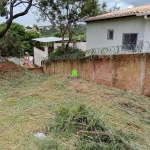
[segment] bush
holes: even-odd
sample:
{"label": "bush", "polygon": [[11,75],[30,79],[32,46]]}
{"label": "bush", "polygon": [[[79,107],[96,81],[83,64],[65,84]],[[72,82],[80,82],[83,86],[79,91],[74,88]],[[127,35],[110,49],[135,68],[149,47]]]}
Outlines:
{"label": "bush", "polygon": [[108,127],[103,120],[94,113],[94,111],[87,107],[83,104],[80,104],[74,107],[62,106],[58,108],[56,112],[55,125],[51,128],[51,132],[58,134],[66,138],[66,140],[70,137],[76,134],[77,139],[75,143],[76,150],[131,150],[135,149],[130,145],[130,138],[122,132],[120,131],[115,131],[111,128]]}
{"label": "bush", "polygon": [[71,47],[69,47],[67,53],[64,52],[61,46],[58,46],[56,50],[55,51],[55,52],[50,53],[48,57],[47,63],[49,63],[54,60],[63,60],[76,59],[80,59],[84,57],[84,52],[80,50],[76,50]]}
{"label": "bush", "polygon": [[22,43],[21,42],[19,39],[8,32],[7,32],[4,37],[1,38],[0,43],[0,56],[5,57],[23,57]]}

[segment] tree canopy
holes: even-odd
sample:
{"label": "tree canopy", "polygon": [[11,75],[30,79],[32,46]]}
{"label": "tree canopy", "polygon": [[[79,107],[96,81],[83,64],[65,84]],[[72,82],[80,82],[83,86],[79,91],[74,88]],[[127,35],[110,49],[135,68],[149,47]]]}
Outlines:
{"label": "tree canopy", "polygon": [[22,44],[20,40],[15,36],[14,36],[8,32],[1,38],[0,43],[0,56],[7,57],[11,56],[14,57],[19,57],[23,56]]}
{"label": "tree canopy", "polygon": [[[98,0],[39,0],[39,8],[41,16],[40,16],[45,22],[45,20],[49,20],[53,26],[58,27],[58,28],[60,31],[62,39],[62,46],[65,52],[66,51],[69,44],[72,39],[72,32],[71,27],[72,25],[76,25],[77,23],[78,22],[86,18],[94,15],[99,14],[100,9],[99,8]],[[66,34],[69,38],[68,42],[65,48],[64,38]]]}
{"label": "tree canopy", "polygon": [[[23,53],[24,51],[33,52],[33,48],[37,43],[36,41],[32,41],[33,38],[38,38],[40,36],[39,33],[31,31],[25,31],[24,27],[21,25],[17,23],[12,23],[6,34],[1,38],[0,43],[0,49],[1,55],[6,56],[17,56],[17,57]],[[0,30],[4,28],[5,24],[5,23],[1,24],[0,25]]]}
{"label": "tree canopy", "polygon": [[[89,17],[95,16],[101,14],[102,14],[119,9],[119,8],[115,6],[109,9],[107,7],[107,3],[105,2],[101,4],[100,5],[98,0],[38,0],[38,7],[40,11],[40,19],[42,19],[44,21],[49,21],[53,26],[58,28],[60,32],[60,34],[62,38],[62,47],[65,52],[67,51],[69,44],[72,40],[73,34],[75,34],[75,30],[78,23]],[[66,45],[65,44],[64,40],[65,36],[69,38]]]}
{"label": "tree canopy", "polygon": [[[1,27],[0,34],[0,38],[2,38],[6,33],[10,27],[14,19],[18,18],[18,17],[26,15],[30,9],[33,4],[33,0],[0,0],[0,17],[4,17],[6,18],[6,22],[4,27],[2,29]],[[16,8],[20,6],[22,8],[24,7],[24,9],[21,9],[23,11],[19,11],[21,12],[15,14],[14,12],[16,12],[13,10],[18,9]]]}

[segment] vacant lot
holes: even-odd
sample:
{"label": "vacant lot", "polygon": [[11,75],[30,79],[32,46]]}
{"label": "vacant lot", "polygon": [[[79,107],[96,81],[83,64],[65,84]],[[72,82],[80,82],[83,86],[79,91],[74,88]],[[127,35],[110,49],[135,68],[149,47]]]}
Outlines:
{"label": "vacant lot", "polygon": [[95,84],[95,83],[88,81],[84,79],[69,79],[68,76],[63,74],[50,76],[51,75],[39,75],[33,74],[28,71],[13,64],[7,63],[9,64],[0,64],[0,140],[0,150],[40,150],[40,143],[53,140],[58,142],[60,146],[60,150],[71,150],[75,149],[74,144],[75,136],[68,138],[56,136],[54,134],[50,133],[47,134],[47,138],[43,140],[34,137],[34,133],[38,132],[42,132],[47,133],[46,126],[49,124],[53,124],[56,110],[59,106],[64,105],[71,106],[76,105],[80,103],[85,104],[96,112],[97,115],[101,116],[108,126],[116,130],[120,130],[128,135],[133,139],[131,145],[141,150],[150,150],[150,98],[145,97],[141,95],[138,95],[113,88]]}

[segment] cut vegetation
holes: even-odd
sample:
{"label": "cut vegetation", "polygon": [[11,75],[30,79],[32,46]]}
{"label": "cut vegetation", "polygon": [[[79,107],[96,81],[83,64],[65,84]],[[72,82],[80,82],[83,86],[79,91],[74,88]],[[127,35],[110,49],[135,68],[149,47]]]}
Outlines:
{"label": "cut vegetation", "polygon": [[[150,150],[150,98],[140,95],[136,95],[132,93],[117,89],[101,85],[82,79],[69,79],[67,75],[63,74],[50,76],[51,75],[40,75],[34,74],[10,62],[0,63],[0,140],[0,150],[80,150]],[[34,134],[39,132],[45,134],[46,138],[42,139],[35,137]]]}

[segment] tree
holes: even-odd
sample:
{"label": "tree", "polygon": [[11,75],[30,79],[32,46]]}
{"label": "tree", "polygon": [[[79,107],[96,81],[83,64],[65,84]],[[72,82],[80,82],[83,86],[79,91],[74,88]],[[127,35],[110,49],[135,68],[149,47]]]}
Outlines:
{"label": "tree", "polygon": [[39,27],[35,24],[34,23],[33,28],[34,28],[38,31],[39,31]]}
{"label": "tree", "polygon": [[14,57],[19,57],[23,56],[23,52],[22,45],[21,41],[15,36],[14,36],[8,32],[1,38],[0,43],[0,56],[7,57],[11,56]]}
{"label": "tree", "polygon": [[[33,48],[37,43],[37,42],[32,40],[32,39],[37,38],[39,37],[39,33],[38,32],[30,31],[25,31],[25,28],[21,25],[17,23],[12,23],[6,34],[8,35],[6,36],[4,35],[5,38],[3,38],[4,41],[4,39],[6,40],[4,44],[3,42],[3,45],[8,45],[10,44],[7,41],[8,37],[7,36],[10,35],[11,35],[11,38],[10,37],[8,41],[11,39],[12,39],[14,43],[15,42],[19,42],[18,41],[21,42],[22,48],[20,48],[24,51],[33,52]],[[5,24],[5,23],[1,24],[0,25],[0,30],[4,28]],[[16,41],[14,40],[13,40],[13,39],[12,36],[16,38],[17,39]],[[11,46],[7,46],[8,48]],[[10,50],[11,52],[11,47]]]}
{"label": "tree", "polygon": [[[1,0],[0,3],[0,17],[6,17],[7,20],[3,29],[0,30],[0,38],[2,38],[6,33],[10,27],[14,19],[18,18],[18,17],[26,15],[30,9],[33,4],[33,0]],[[22,11],[16,14],[14,14],[14,10],[19,6],[25,6],[25,9]]]}
{"label": "tree", "polygon": [[[17,23],[13,22],[8,30],[8,31],[12,36],[16,36],[20,41],[23,41],[24,40],[25,30],[23,26]],[[0,30],[1,30],[5,27],[5,23],[1,23],[3,24],[0,24]]]}
{"label": "tree", "polygon": [[[120,9],[121,8],[116,5],[118,4],[116,4],[110,8],[108,8],[107,2],[103,2],[102,4],[99,4],[99,8],[100,10],[98,15],[100,15],[111,12],[116,11]],[[90,9],[90,5],[89,8],[87,9]]]}
{"label": "tree", "polygon": [[[39,3],[38,3],[41,16],[41,17],[45,22],[45,20],[49,20],[53,26],[58,27],[58,28],[60,31],[62,39],[62,47],[65,52],[67,52],[70,41],[71,43],[72,37],[72,31],[71,29],[72,25],[75,25],[80,21],[88,17],[99,14],[100,9],[99,8],[98,0],[39,0]],[[67,43],[65,47],[65,40],[64,42],[65,35],[68,35],[69,38]]]}
{"label": "tree", "polygon": [[33,48],[35,45],[38,46],[36,45],[40,46],[40,42],[35,41],[31,40],[35,38],[39,38],[39,36],[40,36],[38,32],[32,31],[26,31],[24,37],[23,44],[24,42],[23,47],[24,51],[31,52],[33,52]]}

